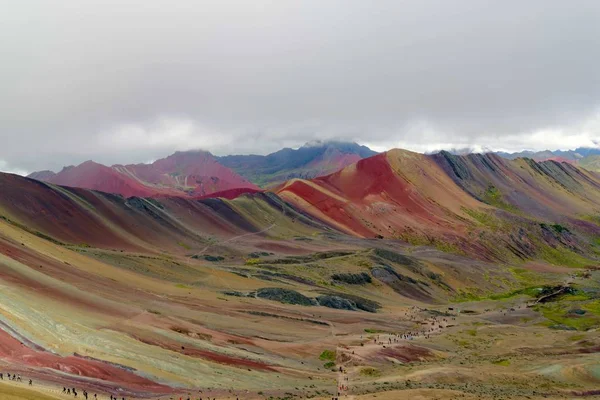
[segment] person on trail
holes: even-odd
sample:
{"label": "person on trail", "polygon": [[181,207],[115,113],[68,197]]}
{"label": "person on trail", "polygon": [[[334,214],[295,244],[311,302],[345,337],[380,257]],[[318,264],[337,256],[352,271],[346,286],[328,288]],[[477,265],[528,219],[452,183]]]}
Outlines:
{"label": "person on trail", "polygon": [[71,394],[71,390],[69,389],[67,389],[67,394]]}
{"label": "person on trail", "polygon": [[29,379],[29,386],[32,386],[32,381],[33,380]]}
{"label": "person on trail", "polygon": [[66,393],[66,389],[64,386],[63,389],[62,393]]}

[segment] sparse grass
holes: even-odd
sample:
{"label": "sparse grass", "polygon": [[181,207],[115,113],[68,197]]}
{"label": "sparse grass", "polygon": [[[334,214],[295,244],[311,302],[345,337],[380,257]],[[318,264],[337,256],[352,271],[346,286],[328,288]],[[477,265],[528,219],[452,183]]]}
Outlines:
{"label": "sparse grass", "polygon": [[434,247],[438,250],[443,252],[462,255],[466,253],[455,243],[451,242],[447,239],[443,238],[433,237],[416,233],[404,232],[398,235],[398,239],[402,240],[414,246],[430,246]]}
{"label": "sparse grass", "polygon": [[181,283],[177,283],[176,285],[175,283],[175,287],[183,289],[191,289],[190,287],[186,285]]}
{"label": "sparse grass", "polygon": [[477,294],[474,292],[479,289],[473,288],[470,288],[466,289],[460,289],[457,291],[457,295],[456,295],[450,300],[453,302],[457,303],[464,302],[479,301],[484,299],[484,297]]}
{"label": "sparse grass", "polygon": [[532,297],[537,297],[542,290],[543,290],[543,286],[533,286],[535,287],[530,287],[516,290],[508,292],[495,294],[489,296],[490,299],[495,300],[499,300],[511,298],[520,295],[524,295]]}
{"label": "sparse grass", "polygon": [[190,250],[190,246],[189,246],[186,244],[182,242],[178,242],[177,244],[183,248],[187,250]]}
{"label": "sparse grass", "polygon": [[568,338],[569,341],[579,341],[585,338],[586,336],[583,334],[576,334],[578,335],[573,335]]}
{"label": "sparse grass", "polygon": [[503,227],[504,223],[498,218],[494,216],[491,212],[485,211],[479,211],[462,207],[462,211],[478,222],[482,225],[489,228],[494,232],[499,230]]}
{"label": "sparse grass", "polygon": [[515,279],[522,285],[531,286],[540,285],[544,283],[545,279],[541,274],[522,268],[508,268],[508,270]]}
{"label": "sparse grass", "polygon": [[381,372],[378,370],[374,368],[368,367],[364,368],[363,367],[360,371],[360,375],[370,377],[377,377],[381,376]]}
{"label": "sparse grass", "polygon": [[538,254],[543,260],[551,264],[573,268],[584,268],[591,265],[592,261],[566,248],[554,248],[546,244],[540,244],[538,247]]}
{"label": "sparse grass", "polygon": [[557,303],[545,304],[537,306],[536,308],[548,321],[545,325],[547,326],[562,327],[574,329],[582,331],[586,331],[600,326],[600,320],[599,313],[589,310],[599,306],[594,301],[581,306],[581,308],[590,312],[584,315],[573,315],[567,312],[575,306],[570,302],[566,302],[562,301]]}
{"label": "sparse grass", "polygon": [[600,300],[594,300],[596,301],[592,301],[586,304],[582,307],[583,309],[592,313],[596,315],[600,316]]}
{"label": "sparse grass", "polygon": [[493,364],[506,367],[510,366],[510,361],[506,359],[502,359],[498,360],[492,361]]}
{"label": "sparse grass", "polygon": [[511,212],[517,212],[520,210],[513,205],[506,202],[503,199],[502,193],[494,186],[490,185],[484,193],[482,197],[483,201],[488,204]]}
{"label": "sparse grass", "polygon": [[463,250],[459,248],[456,244],[441,240],[437,239],[434,239],[433,242],[435,248],[440,251],[448,253],[459,254],[465,254]]}

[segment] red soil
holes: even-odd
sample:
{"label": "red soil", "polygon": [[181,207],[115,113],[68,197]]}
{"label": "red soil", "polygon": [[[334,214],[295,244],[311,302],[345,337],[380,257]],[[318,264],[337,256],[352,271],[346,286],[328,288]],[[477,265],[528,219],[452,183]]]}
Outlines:
{"label": "red soil", "polygon": [[357,162],[363,159],[357,154],[347,154],[334,150],[334,151],[325,153],[322,157],[314,160],[307,165],[306,168],[312,170],[321,170],[319,176],[332,173]]}
{"label": "red soil", "polygon": [[[138,313],[125,306],[116,306],[112,307],[105,304],[93,302],[86,298],[57,287],[46,285],[24,275],[17,271],[0,264],[0,280],[8,282],[13,286],[17,286],[27,291],[34,291],[36,296],[42,296],[59,301],[66,304],[76,304],[80,307],[92,312],[102,313],[106,315],[130,318]],[[91,277],[75,268],[30,251],[24,248],[9,244],[0,238],[0,253],[5,255],[21,263],[59,280],[81,285],[89,285],[99,289],[103,286],[107,289],[115,286],[114,282],[103,281],[97,277]]]}
{"label": "red soil", "polygon": [[237,358],[227,355],[217,353],[188,346],[181,346],[181,344],[177,342],[171,341],[165,338],[155,338],[143,337],[139,335],[132,334],[131,336],[143,343],[150,345],[156,346],[183,354],[189,356],[203,359],[218,363],[241,368],[249,368],[261,371],[276,371],[273,367],[267,364],[260,362],[247,359]]}
{"label": "red soil", "polygon": [[399,346],[382,348],[367,357],[371,361],[383,362],[387,359],[394,359],[406,363],[421,361],[435,358],[435,356],[429,349],[411,345]]}
{"label": "red soil", "polygon": [[312,213],[314,208],[322,212],[327,216],[337,222],[343,225],[349,233],[353,233],[363,236],[372,236],[371,231],[365,227],[359,222],[355,220],[354,216],[348,213],[345,209],[346,203],[334,198],[303,181],[297,180],[282,190],[291,192],[305,200],[310,205],[304,208],[308,213]]}
{"label": "red soil", "polygon": [[[344,230],[362,236],[371,237],[376,234],[389,234],[380,227],[402,230],[412,221],[412,225],[429,227],[434,226],[447,225],[447,211],[433,201],[422,196],[417,187],[406,179],[398,172],[394,171],[388,161],[386,154],[381,154],[361,160],[354,165],[330,175],[314,179],[311,185],[303,181],[296,181],[287,186],[279,188],[278,193],[290,192],[308,202],[311,206],[306,208],[306,212],[313,213],[313,207],[340,224]],[[380,206],[391,208],[393,212],[385,211],[380,217],[375,210]],[[319,190],[319,186],[335,194],[338,198],[332,196]]]}
{"label": "red soil", "polygon": [[[120,194],[126,197],[138,196],[139,197],[149,197],[159,193],[168,194],[172,191],[163,190],[165,191],[147,187],[134,179],[124,175],[111,168],[105,166],[92,161],[88,161],[78,166],[65,168],[60,172],[47,180],[48,182],[64,186],[76,187]],[[177,194],[175,191],[171,194]]]}
{"label": "red soil", "polygon": [[157,383],[145,378],[141,377],[130,371],[99,361],[73,356],[64,357],[41,350],[34,350],[26,346],[0,328],[0,358],[9,363],[36,369],[49,369],[63,373],[106,381],[121,387],[136,391],[162,393],[167,393],[173,391],[168,387]]}

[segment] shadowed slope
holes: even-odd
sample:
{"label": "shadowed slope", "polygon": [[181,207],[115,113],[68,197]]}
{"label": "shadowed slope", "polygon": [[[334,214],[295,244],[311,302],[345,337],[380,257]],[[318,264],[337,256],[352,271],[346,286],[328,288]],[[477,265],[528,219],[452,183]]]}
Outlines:
{"label": "shadowed slope", "polygon": [[235,155],[219,157],[220,162],[258,185],[266,186],[296,178],[310,179],[332,173],[364,158],[377,154],[365,146],[361,146],[355,143],[333,142],[322,142],[308,143],[297,150],[286,148],[266,156],[252,155]]}
{"label": "shadowed slope", "polygon": [[[89,190],[56,186],[10,174],[0,174],[0,216],[32,233],[66,244],[128,250],[155,249],[178,251],[199,246],[206,242],[208,235],[227,237],[260,231],[270,225],[268,220],[254,218],[251,214],[268,210],[275,215],[284,214],[285,208],[259,193],[245,195],[231,203],[224,199],[191,200],[178,197],[165,197],[158,199],[128,198]],[[258,196],[243,213],[235,207],[236,202],[244,202],[244,196]],[[313,226],[308,230],[325,229],[322,225],[318,229],[310,220],[298,221],[299,232],[307,229],[307,223]]]}
{"label": "shadowed slope", "polygon": [[547,161],[538,163],[530,159],[507,160],[493,154],[460,156],[455,156],[445,152],[431,156],[455,182],[474,197],[493,206],[510,210],[518,210],[542,218],[560,218],[564,216],[576,216],[582,214],[591,214],[600,207],[600,178],[593,173],[575,167],[569,164]]}

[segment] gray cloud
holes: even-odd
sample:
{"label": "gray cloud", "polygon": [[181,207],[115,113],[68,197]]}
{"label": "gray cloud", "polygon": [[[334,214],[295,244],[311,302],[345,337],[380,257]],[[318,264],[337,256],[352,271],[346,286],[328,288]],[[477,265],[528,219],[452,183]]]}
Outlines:
{"label": "gray cloud", "polygon": [[424,151],[442,147],[480,146],[493,149],[558,148],[593,145],[600,139],[600,51],[600,2],[594,0],[573,2],[542,0],[518,1],[351,1],[147,1],[34,1],[4,2],[0,19],[0,105],[0,159],[14,170],[55,169],[92,158],[105,163],[149,161],[175,150],[201,147],[219,154],[238,152],[266,153],[284,146],[297,146],[309,140],[330,138],[354,140],[382,149],[397,146]]}

